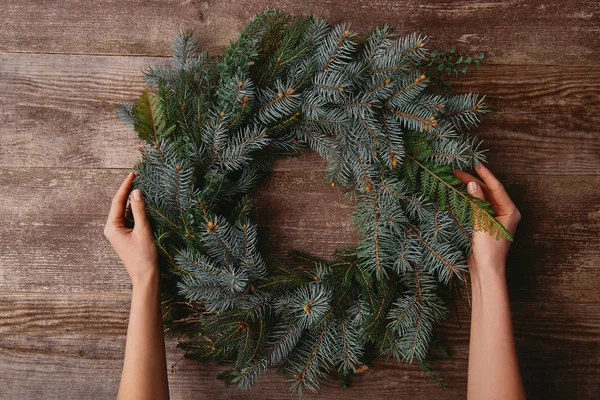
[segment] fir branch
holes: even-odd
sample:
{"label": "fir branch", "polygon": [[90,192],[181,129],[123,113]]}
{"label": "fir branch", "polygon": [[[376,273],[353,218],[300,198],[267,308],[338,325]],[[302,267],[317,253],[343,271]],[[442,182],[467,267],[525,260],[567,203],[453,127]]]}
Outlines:
{"label": "fir branch", "polygon": [[505,239],[511,241],[513,240],[512,236],[504,226],[495,219],[490,208],[485,203],[465,192],[459,190],[435,173],[430,169],[420,162],[414,157],[409,154],[405,155],[412,160],[417,165],[421,168],[434,179],[453,193],[461,198],[461,201],[468,203],[471,209],[470,216],[472,225],[495,236],[498,239]]}

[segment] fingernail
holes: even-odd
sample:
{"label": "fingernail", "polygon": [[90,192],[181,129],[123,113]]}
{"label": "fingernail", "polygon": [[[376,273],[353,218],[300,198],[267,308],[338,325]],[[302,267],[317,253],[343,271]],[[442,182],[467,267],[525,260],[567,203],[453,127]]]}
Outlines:
{"label": "fingernail", "polygon": [[467,191],[472,194],[476,193],[478,190],[478,186],[476,182],[474,181],[472,181],[468,183],[467,187]]}
{"label": "fingernail", "polygon": [[137,189],[133,191],[133,196],[134,200],[138,201],[141,200],[141,191],[138,189]]}

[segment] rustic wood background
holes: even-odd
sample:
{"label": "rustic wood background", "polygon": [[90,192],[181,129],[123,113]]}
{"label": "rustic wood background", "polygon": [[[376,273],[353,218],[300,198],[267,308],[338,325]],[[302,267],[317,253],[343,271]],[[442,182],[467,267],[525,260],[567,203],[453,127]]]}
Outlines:
{"label": "rustic wood background", "polygon": [[[252,15],[267,5],[298,14],[315,13],[335,22],[349,21],[362,32],[377,23],[391,23],[400,32],[420,31],[430,36],[430,47],[456,46],[463,51],[485,52],[487,62],[456,89],[487,94],[492,110],[477,133],[489,149],[489,166],[505,184],[523,216],[509,259],[508,274],[518,354],[529,399],[600,399],[600,249],[599,245],[600,129],[600,4],[595,0],[394,1],[390,0],[323,1],[261,0],[204,1],[80,0],[3,0],[0,13],[0,397],[4,399],[114,399],[120,377],[129,310],[130,284],[126,272],[102,234],[110,199],[138,157],[138,139],[118,119],[113,111],[119,102],[133,100],[143,87],[141,72],[148,64],[166,62],[172,37],[179,28],[194,28],[208,49],[215,50],[225,45]],[[289,248],[301,248],[326,257],[335,248],[357,242],[348,219],[353,207],[322,181],[323,162],[309,154],[301,159],[280,162],[258,193],[257,217],[272,252],[283,257]],[[465,304],[437,332],[451,346],[451,357],[432,363],[449,388],[440,392],[417,367],[380,359],[373,368],[353,378],[351,390],[340,389],[336,378],[325,383],[321,392],[306,398],[347,398],[462,399],[466,393],[469,310]],[[250,392],[240,392],[214,379],[224,366],[202,366],[182,359],[169,377],[172,399],[221,398],[273,399],[290,398],[287,381],[269,371]],[[182,353],[169,342],[168,361],[171,366]]]}

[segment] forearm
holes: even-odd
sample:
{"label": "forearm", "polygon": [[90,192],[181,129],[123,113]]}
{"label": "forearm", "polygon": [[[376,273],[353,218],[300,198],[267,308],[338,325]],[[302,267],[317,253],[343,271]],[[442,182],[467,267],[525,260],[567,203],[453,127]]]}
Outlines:
{"label": "forearm", "polygon": [[507,287],[504,270],[504,266],[486,266],[471,268],[472,301],[471,332],[469,355],[468,378],[468,399],[524,399],[523,385],[521,380],[514,341]]}
{"label": "forearm", "polygon": [[160,307],[160,297],[158,273],[141,282],[135,283],[133,287],[130,316],[126,342],[125,357],[118,398],[122,400],[139,399],[169,399],[167,379],[165,348]]}

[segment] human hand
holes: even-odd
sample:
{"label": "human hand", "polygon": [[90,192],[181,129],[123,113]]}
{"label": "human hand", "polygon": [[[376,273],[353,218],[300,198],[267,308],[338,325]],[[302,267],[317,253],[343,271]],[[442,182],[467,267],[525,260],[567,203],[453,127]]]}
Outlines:
{"label": "human hand", "polygon": [[[490,202],[495,214],[495,218],[513,235],[522,216],[508,195],[503,186],[482,163],[474,168],[483,181],[468,173],[458,170],[453,173],[467,186],[467,191],[474,196]],[[504,273],[506,259],[511,242],[505,239],[499,240],[486,232],[474,230],[473,235],[472,251],[467,261],[472,272],[482,269],[493,268]]]}
{"label": "human hand", "polygon": [[134,286],[157,280],[159,275],[158,260],[158,253],[152,238],[152,230],[148,221],[141,192],[139,189],[133,191],[130,196],[131,208],[135,222],[134,229],[125,227],[125,221],[124,217],[127,198],[132,188],[136,174],[131,172],[124,181],[113,199],[107,222],[104,229],[104,234],[111,244],[125,266]]}

